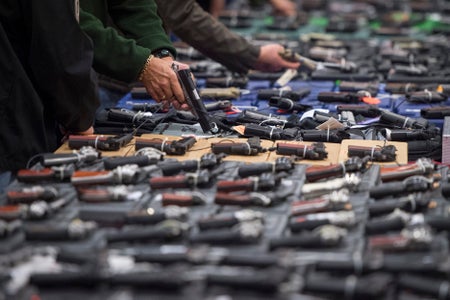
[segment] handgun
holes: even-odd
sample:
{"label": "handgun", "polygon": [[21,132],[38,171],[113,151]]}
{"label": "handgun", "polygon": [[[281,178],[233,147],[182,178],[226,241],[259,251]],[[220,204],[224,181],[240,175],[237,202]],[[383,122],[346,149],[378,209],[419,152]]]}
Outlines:
{"label": "handgun", "polygon": [[203,102],[200,97],[200,95],[192,78],[192,72],[188,69],[179,69],[177,65],[173,64],[172,67],[177,75],[184,92],[186,100],[193,113],[198,119],[200,125],[203,131],[205,132],[217,133],[219,130],[217,123],[213,121],[208,112]]}

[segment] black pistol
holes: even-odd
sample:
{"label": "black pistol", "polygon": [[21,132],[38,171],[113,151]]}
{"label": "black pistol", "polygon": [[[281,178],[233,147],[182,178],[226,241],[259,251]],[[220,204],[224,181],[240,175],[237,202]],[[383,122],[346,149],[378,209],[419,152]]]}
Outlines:
{"label": "black pistol", "polygon": [[172,67],[176,73],[185,95],[186,100],[191,109],[193,114],[197,117],[199,123],[203,131],[205,132],[217,133],[219,129],[218,128],[216,123],[212,121],[206,108],[203,102],[200,97],[200,95],[192,78],[192,72],[188,69],[178,69],[177,65],[173,64]]}

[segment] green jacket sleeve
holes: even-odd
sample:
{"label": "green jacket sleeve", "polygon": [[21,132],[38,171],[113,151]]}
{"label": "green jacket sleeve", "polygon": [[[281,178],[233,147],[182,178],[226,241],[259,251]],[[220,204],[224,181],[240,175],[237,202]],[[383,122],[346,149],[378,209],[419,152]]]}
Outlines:
{"label": "green jacket sleeve", "polygon": [[117,30],[111,27],[105,27],[99,18],[89,13],[80,8],[80,25],[83,31],[92,39],[94,47],[94,62],[93,67],[97,72],[122,81],[129,82],[135,81],[151,52],[151,50],[136,44],[136,41],[122,37]]}
{"label": "green jacket sleeve", "polygon": [[93,41],[94,45],[94,67],[97,72],[122,81],[129,82],[136,80],[150,53],[158,49],[164,48],[170,50],[175,57],[176,52],[162,26],[162,22],[157,13],[157,8],[154,0],[81,0],[80,25]]}
{"label": "green jacket sleeve", "polygon": [[231,31],[205,11],[193,0],[155,0],[158,6],[158,11],[166,26],[175,33],[178,37],[198,50],[205,55],[219,62],[227,67],[231,70],[240,73],[247,73],[255,64],[259,55],[260,48],[250,44],[247,40]]}
{"label": "green jacket sleeve", "polygon": [[162,25],[162,22],[157,13],[157,8],[156,3],[152,0],[108,0],[108,10],[113,22],[125,36],[136,41],[138,45],[142,46],[151,50],[152,52],[158,49],[168,49],[175,56],[176,54],[175,49],[172,45]]}

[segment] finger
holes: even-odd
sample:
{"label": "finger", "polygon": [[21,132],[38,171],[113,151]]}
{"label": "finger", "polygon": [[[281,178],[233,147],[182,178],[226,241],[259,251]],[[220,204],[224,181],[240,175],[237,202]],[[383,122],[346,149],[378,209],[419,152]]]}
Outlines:
{"label": "finger", "polygon": [[187,103],[183,103],[183,105],[182,103],[180,109],[182,110],[186,110],[186,111],[190,110],[190,108],[188,104]]}
{"label": "finger", "polygon": [[155,89],[155,85],[152,84],[145,87],[147,91],[155,101],[160,102],[164,100],[165,100],[166,97],[161,88],[158,87],[157,84]]}
{"label": "finger", "polygon": [[168,100],[172,98],[173,94],[171,86],[171,82],[168,80],[163,79],[159,84],[160,87],[162,92],[162,96],[164,100]]}

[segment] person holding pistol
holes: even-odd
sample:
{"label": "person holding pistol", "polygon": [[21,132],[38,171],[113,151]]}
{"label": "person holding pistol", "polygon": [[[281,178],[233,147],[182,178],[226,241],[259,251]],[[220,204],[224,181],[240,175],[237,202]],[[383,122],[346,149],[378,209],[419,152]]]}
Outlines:
{"label": "person holding pistol", "polygon": [[115,79],[130,83],[138,80],[142,82],[151,96],[158,102],[170,103],[177,109],[188,109],[182,89],[175,73],[172,68],[176,52],[163,28],[162,23],[156,12],[156,3],[151,0],[81,0],[80,23],[81,27],[94,42],[94,69],[99,73]]}

